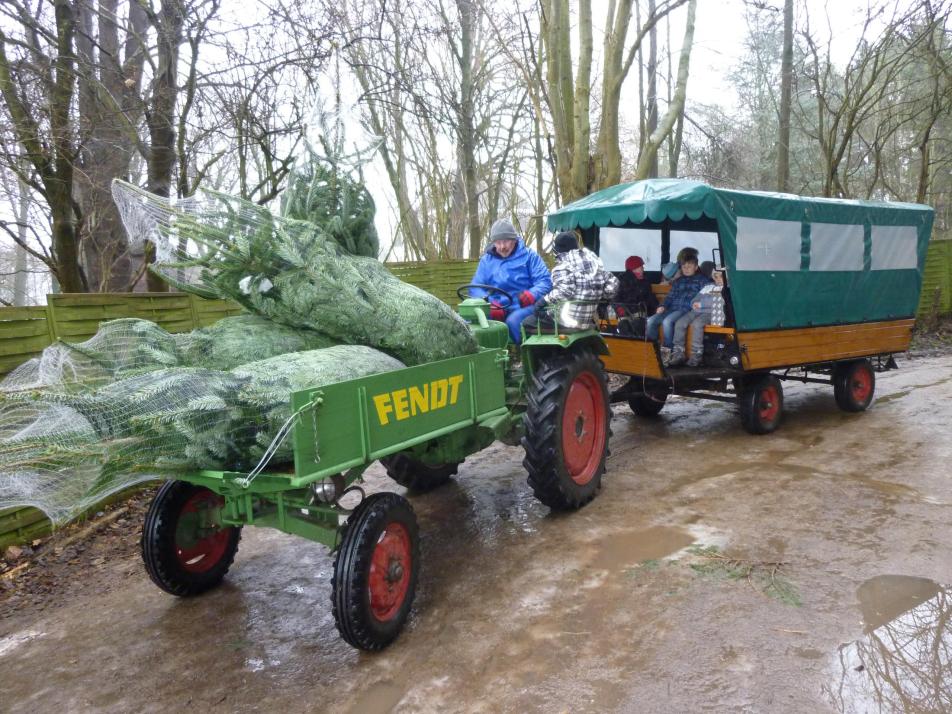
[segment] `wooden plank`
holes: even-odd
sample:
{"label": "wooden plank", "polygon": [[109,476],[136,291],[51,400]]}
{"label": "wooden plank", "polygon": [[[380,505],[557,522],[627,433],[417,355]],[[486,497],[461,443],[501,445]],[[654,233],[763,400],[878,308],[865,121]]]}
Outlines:
{"label": "wooden plank", "polygon": [[19,355],[31,355],[40,352],[50,344],[49,339],[47,335],[38,335],[40,336],[27,337],[8,340],[0,340],[0,356]]}
{"label": "wooden plank", "polygon": [[745,369],[765,369],[847,359],[886,353],[901,352],[908,349],[913,323],[912,319],[886,322],[857,324],[737,334]]}
{"label": "wooden plank", "polygon": [[48,337],[48,328],[45,320],[18,320],[14,321],[0,322],[0,340],[12,339],[37,336],[41,335]]}
{"label": "wooden plank", "polygon": [[22,354],[4,356],[0,356],[0,375],[5,375],[30,359],[39,355],[39,353],[26,353]]}
{"label": "wooden plank", "polygon": [[9,321],[16,321],[39,320],[45,321],[46,317],[46,307],[42,306],[29,306],[27,307],[4,307],[0,308],[0,324]]}
{"label": "wooden plank", "polygon": [[643,375],[655,379],[662,379],[663,375],[655,342],[638,339],[604,336],[605,342],[610,354],[600,356],[607,371],[624,374],[639,376]]}
{"label": "wooden plank", "polygon": [[0,551],[10,545],[16,545],[29,544],[33,539],[44,537],[52,532],[52,524],[46,517],[32,524],[5,534],[0,535]]}
{"label": "wooden plank", "polygon": [[134,310],[131,306],[119,304],[111,306],[103,305],[84,307],[70,307],[56,306],[55,319],[58,332],[60,327],[73,322],[80,322],[94,320],[98,322],[108,320],[134,316]]}
{"label": "wooden plank", "polygon": [[0,536],[40,521],[47,518],[42,512],[35,508],[29,507],[22,507],[20,508],[13,508],[0,511]]}

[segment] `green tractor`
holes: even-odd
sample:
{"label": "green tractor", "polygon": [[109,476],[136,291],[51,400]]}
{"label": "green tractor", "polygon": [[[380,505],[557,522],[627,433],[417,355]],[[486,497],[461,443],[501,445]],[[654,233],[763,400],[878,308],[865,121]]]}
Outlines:
{"label": "green tractor", "polygon": [[[591,501],[599,490],[607,456],[611,414],[606,379],[600,358],[607,350],[596,329],[575,331],[536,325],[518,350],[522,364],[513,364],[506,325],[487,319],[490,304],[483,298],[468,298],[468,286],[461,286],[459,313],[471,326],[480,347],[477,353],[292,393],[291,416],[273,446],[288,436],[293,439],[294,469],[269,471],[267,456],[250,472],[197,471],[162,484],[149,509],[141,537],[142,556],[151,579],[162,589],[177,596],[193,596],[219,585],[232,564],[244,525],[271,527],[323,543],[335,552],[331,605],[339,632],[350,645],[366,650],[380,650],[397,637],[410,612],[420,568],[418,525],[409,501],[396,493],[364,494],[358,483],[367,467],[379,459],[392,479],[412,491],[428,491],[448,481],[466,457],[498,441],[523,445],[529,485],[540,502],[555,510],[574,510]],[[340,503],[347,494],[356,494],[360,501],[348,508]],[[512,297],[495,289],[497,299],[512,301]]]}

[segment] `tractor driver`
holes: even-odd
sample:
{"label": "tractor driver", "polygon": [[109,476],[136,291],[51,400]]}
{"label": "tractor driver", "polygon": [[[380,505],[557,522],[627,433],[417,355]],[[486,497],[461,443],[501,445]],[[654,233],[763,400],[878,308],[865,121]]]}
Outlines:
{"label": "tractor driver", "polygon": [[551,290],[552,286],[549,270],[538,253],[526,246],[511,222],[505,219],[499,219],[493,225],[490,232],[490,244],[480,260],[472,282],[496,287],[509,293],[517,302],[507,305],[505,298],[498,294],[487,294],[486,290],[470,287],[470,296],[475,297],[485,297],[491,303],[490,319],[504,321],[508,327],[511,339],[516,344],[521,343],[521,323],[533,313],[534,302]]}

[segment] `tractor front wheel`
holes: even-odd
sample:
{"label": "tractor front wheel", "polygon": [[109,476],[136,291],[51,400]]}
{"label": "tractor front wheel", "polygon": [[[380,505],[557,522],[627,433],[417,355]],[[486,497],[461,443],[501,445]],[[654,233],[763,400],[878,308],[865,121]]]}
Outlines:
{"label": "tractor front wheel", "polygon": [[414,596],[420,560],[417,522],[409,501],[395,493],[375,493],[363,500],[348,518],[342,540],[335,559],[332,587],[332,608],[337,628],[344,640],[358,648],[369,651],[380,650],[396,638],[407,620]]}
{"label": "tractor front wheel", "polygon": [[833,375],[834,397],[840,409],[849,412],[858,412],[866,410],[872,401],[875,388],[875,374],[868,358],[855,361],[835,364]]}
{"label": "tractor front wheel", "polygon": [[447,483],[458,470],[459,463],[451,463],[436,465],[430,465],[404,453],[398,453],[393,455],[380,459],[389,477],[412,492],[421,493],[433,490]]}
{"label": "tractor front wheel", "polygon": [[525,435],[521,440],[526,454],[523,463],[528,473],[528,481],[537,499],[554,510],[578,509],[593,499],[599,489],[607,458],[611,415],[606,381],[602,365],[598,357],[585,349],[556,356],[542,361],[535,372],[527,395],[528,405],[525,417]]}
{"label": "tractor front wheel", "polygon": [[149,576],[158,587],[176,596],[190,596],[199,594],[216,586],[223,580],[235,557],[241,534],[241,527],[219,525],[217,516],[224,504],[223,498],[206,488],[182,481],[168,481],[160,487],[150,506],[145,519],[140,542],[142,557]]}

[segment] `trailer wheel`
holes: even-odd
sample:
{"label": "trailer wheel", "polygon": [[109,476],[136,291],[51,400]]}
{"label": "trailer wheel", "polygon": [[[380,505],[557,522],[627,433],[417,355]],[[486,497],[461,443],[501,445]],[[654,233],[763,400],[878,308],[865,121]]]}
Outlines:
{"label": "trailer wheel", "polygon": [[213,521],[210,512],[221,508],[224,504],[223,498],[206,488],[182,481],[168,481],[159,488],[148,510],[143,527],[140,544],[143,561],[150,577],[157,586],[171,594],[182,597],[196,595],[215,587],[221,582],[234,560],[241,534],[241,527],[224,527]]}
{"label": "trailer wheel", "polygon": [[525,434],[521,441],[525,451],[524,466],[528,473],[528,481],[539,501],[555,510],[578,509],[593,499],[599,489],[607,458],[611,416],[605,376],[600,359],[585,349],[561,355],[541,362],[534,375],[528,393],[528,405],[525,417]]}
{"label": "trailer wheel", "polygon": [[447,483],[453,475],[457,473],[460,462],[437,465],[430,465],[404,453],[398,453],[379,460],[385,468],[389,477],[412,492],[422,493],[433,490]]}
{"label": "trailer wheel", "polygon": [[750,382],[744,386],[738,398],[742,423],[745,429],[752,434],[765,434],[773,432],[778,427],[782,417],[783,407],[783,390],[780,382],[774,375],[765,375]]}
{"label": "trailer wheel", "polygon": [[394,493],[376,493],[364,499],[349,517],[335,561],[332,585],[332,608],[337,628],[344,640],[358,648],[371,651],[382,649],[396,638],[408,617],[414,596],[420,561],[417,522],[410,503],[404,498]]}
{"label": "trailer wheel", "polygon": [[[628,398],[628,403],[633,413],[640,417],[647,418],[652,418],[657,416],[665,405],[669,391],[666,384],[659,382],[652,382],[650,381],[645,383],[643,393]],[[637,378],[633,377],[629,382],[629,384]]]}
{"label": "trailer wheel", "polygon": [[834,395],[839,408],[848,412],[859,412],[867,409],[873,398],[875,387],[875,374],[868,358],[854,361],[835,364],[833,376]]}

